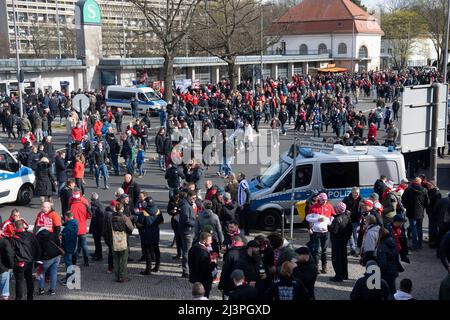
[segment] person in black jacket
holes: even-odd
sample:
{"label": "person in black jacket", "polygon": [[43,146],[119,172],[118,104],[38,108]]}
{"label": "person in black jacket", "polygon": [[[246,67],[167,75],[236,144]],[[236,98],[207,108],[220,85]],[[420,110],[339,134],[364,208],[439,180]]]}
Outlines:
{"label": "person in black jacket", "polygon": [[38,278],[39,288],[38,294],[42,296],[45,292],[45,276],[48,270],[50,279],[50,287],[48,291],[48,295],[54,295],[56,287],[57,279],[58,266],[60,261],[61,252],[60,243],[59,237],[54,233],[48,231],[45,227],[41,227],[36,234],[36,238],[38,241],[41,248],[41,255],[39,260],[42,261],[42,272]]}
{"label": "person in black jacket", "polygon": [[33,300],[34,287],[33,268],[34,263],[40,259],[41,253],[41,248],[34,234],[25,230],[23,221],[20,220],[15,222],[15,233],[11,240],[12,247],[14,251],[14,262],[15,264],[13,268],[14,277],[16,281],[16,300],[22,300],[23,296],[23,292],[24,282],[26,282],[27,290],[27,300]]}
{"label": "person in black jacket", "polygon": [[167,181],[168,186],[169,190],[169,198],[173,196],[180,188],[181,184],[181,180],[179,179],[185,179],[185,176],[183,172],[178,166],[173,163],[171,163],[168,167],[165,174],[165,178]]}
{"label": "person in black jacket", "polygon": [[335,276],[329,279],[333,282],[341,282],[344,280],[348,280],[348,272],[347,249],[347,243],[352,234],[351,213],[346,210],[346,206],[342,201],[336,205],[335,210],[336,215],[333,216],[332,222],[328,229],[330,233],[330,238],[332,246],[332,264],[335,271]]}
{"label": "person in black jacket", "polygon": [[395,241],[390,234],[389,230],[382,228],[380,231],[379,242],[376,255],[378,265],[381,271],[381,278],[385,280],[388,285],[390,289],[391,294],[396,293],[396,279],[399,275],[399,273],[404,271],[399,259],[399,255]]}
{"label": "person in black jacket", "polygon": [[211,255],[210,250],[212,242],[212,235],[207,232],[202,232],[200,235],[200,241],[192,246],[190,250],[188,255],[189,271],[189,280],[191,283],[200,282],[204,287],[205,291],[205,295],[208,299],[212,286],[213,276],[213,272],[216,268],[217,264],[217,256]]}
{"label": "person in black jacket", "polygon": [[171,217],[171,227],[174,232],[174,238],[171,246],[177,245],[176,246],[177,253],[176,256],[172,257],[174,260],[181,259],[181,254],[182,242],[180,234],[178,229],[180,209],[181,198],[185,196],[177,192],[174,196],[170,197],[169,202],[167,208],[167,212]]}
{"label": "person in black jacket", "polygon": [[229,222],[237,220],[237,218],[236,214],[237,208],[235,204],[232,200],[231,194],[227,192],[223,195],[224,202],[221,208],[221,212],[219,214],[219,218],[221,222],[224,231],[225,233],[228,229],[228,224]]}
{"label": "person in black jacket", "polygon": [[440,244],[439,251],[439,257],[444,267],[449,273],[450,275],[450,231],[444,235]]}
{"label": "person in black jacket", "polygon": [[258,299],[258,290],[253,287],[245,283],[246,279],[244,273],[244,271],[240,269],[237,269],[232,272],[231,276],[230,276],[234,286],[233,290],[230,292],[229,299],[231,301],[254,301]]}
{"label": "person in black jacket", "polygon": [[166,170],[165,161],[165,157],[164,142],[166,137],[165,136],[165,128],[161,127],[158,132],[158,133],[155,138],[155,141],[156,151],[158,155],[160,169],[164,171]]}
{"label": "person in black jacket", "polygon": [[0,300],[9,300],[9,288],[10,274],[9,270],[14,268],[14,252],[9,241],[5,238],[2,237],[1,232],[2,232],[0,229]]}
{"label": "person in black jacket", "polygon": [[278,279],[272,282],[271,286],[268,290],[268,297],[269,301],[280,301],[289,300],[291,301],[308,300],[309,297],[308,292],[302,282],[293,278],[293,271],[296,266],[292,261],[286,261],[282,264],[280,273]]}
{"label": "person in black jacket", "polygon": [[236,269],[239,261],[245,253],[245,249],[243,246],[242,239],[238,236],[233,237],[233,246],[227,250],[223,258],[223,262],[220,280],[218,287],[218,289],[222,291],[223,296],[224,300],[228,297],[231,290],[233,289],[234,285],[233,281],[231,277],[232,272]]}
{"label": "person in black jacket", "polygon": [[128,174],[133,174],[134,172],[134,168],[132,160],[132,152],[134,143],[134,139],[133,139],[131,130],[127,130],[126,132],[127,136],[123,143],[120,155],[124,159]]}
{"label": "person in black jacket", "polygon": [[381,179],[377,179],[374,185],[374,192],[378,194],[379,195],[379,199],[382,199],[382,196],[386,188],[387,177],[385,175],[381,175],[380,178]]}
{"label": "person in black jacket", "polygon": [[436,240],[437,246],[437,252],[439,257],[439,252],[440,244],[442,240],[448,231],[450,231],[450,192],[447,197],[440,199],[437,204],[435,210],[434,215],[436,218],[436,222],[438,231]]}
{"label": "person in black jacket", "polygon": [[360,187],[353,187],[351,192],[348,196],[344,198],[343,202],[346,206],[347,210],[351,212],[352,235],[350,239],[350,246],[351,250],[350,255],[357,257],[356,248],[357,250],[357,238],[358,236],[357,229],[360,224],[361,219],[362,215],[360,211],[360,203],[362,199],[360,195]]}
{"label": "person in black jacket", "polygon": [[55,158],[55,162],[56,178],[58,185],[58,195],[64,187],[68,178],[67,171],[67,164],[65,161],[66,157],[66,153],[65,150],[62,150],[57,152],[57,156]]}
{"label": "person in black jacket", "polygon": [[118,133],[122,133],[122,126],[123,116],[123,112],[122,108],[117,108],[115,113],[114,116],[116,125],[116,129]]}
{"label": "person in black jacket", "polygon": [[137,207],[136,206],[139,201],[139,195],[141,192],[141,188],[139,184],[135,181],[134,180],[132,175],[127,173],[124,177],[124,181],[121,186],[125,193],[128,194],[131,200],[133,207]]}
{"label": "person in black jacket", "polygon": [[422,182],[421,178],[415,178],[411,185],[405,190],[402,196],[402,203],[406,210],[406,214],[409,219],[411,230],[412,240],[413,244],[412,249],[417,250],[422,248],[423,234],[422,221],[423,223],[424,213],[426,208],[429,204],[429,199],[428,194],[426,189],[421,186]]}
{"label": "person in black jacket", "polygon": [[99,261],[103,259],[101,238],[103,233],[103,226],[104,222],[105,210],[104,206],[100,203],[98,194],[94,192],[91,195],[91,208],[92,216],[90,225],[89,229],[89,233],[93,236],[95,248],[95,252],[91,256],[93,257],[93,261]]}
{"label": "person in black jacket", "polygon": [[181,237],[182,249],[182,277],[187,278],[189,277],[188,252],[192,246],[195,229],[195,215],[193,207],[196,197],[196,192],[191,190],[187,193],[187,197],[181,201],[179,222],[178,227],[179,233]]}
{"label": "person in black jacket", "polygon": [[301,247],[295,250],[297,254],[297,266],[293,272],[293,276],[297,281],[301,281],[305,287],[308,293],[308,300],[315,300],[315,284],[318,274],[318,270],[314,260],[311,255],[310,251],[308,247]]}
{"label": "person in black jacket", "polygon": [[35,194],[40,196],[41,203],[47,201],[52,202],[52,195],[55,188],[56,180],[54,176],[51,172],[51,165],[49,159],[45,157],[40,159],[35,172],[36,180]]}
{"label": "person in black jacket", "polygon": [[369,278],[373,273],[368,270],[378,264],[373,260],[369,260],[366,264],[366,271],[363,277],[359,278],[354,285],[354,286],[350,295],[350,300],[363,301],[372,301],[393,300],[392,293],[391,293],[388,285],[384,279],[381,279],[381,285],[380,289],[372,289],[368,288]]}
{"label": "person in black jacket", "polygon": [[95,174],[97,190],[99,187],[99,179],[101,174],[103,177],[104,183],[104,187],[105,189],[109,189],[108,180],[109,172],[108,174],[108,169],[106,164],[108,161],[108,157],[102,141],[99,141],[96,146],[94,152],[93,157],[93,161],[95,169]]}
{"label": "person in black jacket", "polygon": [[65,219],[65,214],[70,210],[69,201],[71,199],[73,191],[76,186],[76,182],[73,178],[69,178],[71,179],[68,179],[65,185],[61,190],[59,193],[59,195],[61,203],[61,214],[64,221]]}

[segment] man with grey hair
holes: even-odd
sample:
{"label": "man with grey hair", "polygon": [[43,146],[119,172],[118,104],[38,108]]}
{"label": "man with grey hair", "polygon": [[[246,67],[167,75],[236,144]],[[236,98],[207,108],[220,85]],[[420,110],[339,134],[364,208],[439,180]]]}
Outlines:
{"label": "man with grey hair", "polygon": [[231,301],[257,300],[258,296],[258,292],[256,288],[250,286],[245,282],[245,278],[243,270],[239,269],[235,269],[231,274],[231,278],[234,284],[234,289],[230,292],[229,299]]}
{"label": "man with grey hair", "polygon": [[90,227],[89,232],[93,236],[95,248],[95,252],[91,256],[93,261],[99,261],[103,259],[101,238],[103,233],[103,227],[105,215],[105,207],[100,203],[99,199],[99,195],[94,191],[91,195],[91,207],[92,215]]}
{"label": "man with grey hair", "polygon": [[350,239],[350,246],[351,250],[350,255],[357,257],[358,253],[356,252],[357,248],[357,239],[358,235],[357,230],[360,223],[361,218],[361,214],[359,206],[362,199],[360,193],[360,187],[353,187],[351,193],[345,198],[344,198],[343,202],[346,206],[347,210],[351,212],[352,233],[352,237]]}

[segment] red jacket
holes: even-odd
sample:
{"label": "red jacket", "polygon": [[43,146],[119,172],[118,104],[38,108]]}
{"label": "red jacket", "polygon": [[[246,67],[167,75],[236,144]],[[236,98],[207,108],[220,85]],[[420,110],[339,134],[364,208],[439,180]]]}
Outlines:
{"label": "red jacket", "polygon": [[72,140],[79,142],[81,142],[84,134],[84,130],[81,128],[76,127],[72,129]]}
{"label": "red jacket", "polygon": [[101,130],[103,126],[103,123],[101,121],[97,120],[94,125],[93,129],[94,131],[94,135],[97,136],[102,135],[102,134]]}
{"label": "red jacket", "polygon": [[377,139],[377,130],[375,125],[370,125],[369,128],[368,134],[368,138],[371,138],[369,137],[374,136],[375,140]]}
{"label": "red jacket", "polygon": [[322,215],[328,218],[331,218],[335,213],[333,206],[329,203],[328,202],[324,205],[322,205],[318,202],[319,203],[316,203],[311,206],[309,211],[308,214],[315,214]]}
{"label": "red jacket", "polygon": [[[14,224],[15,222],[11,216],[10,218],[3,222],[2,226],[1,224],[1,229],[4,233],[4,237],[9,238],[11,238],[14,234],[16,229],[15,228]],[[28,231],[29,225],[22,217],[21,220],[24,224],[24,229]]]}
{"label": "red jacket", "polygon": [[85,235],[87,232],[87,220],[91,219],[90,218],[90,215],[88,210],[88,206],[85,201],[81,200],[85,198],[76,199],[73,198],[69,201],[70,205],[70,209],[73,214],[74,219],[78,222],[78,234],[76,235]]}
{"label": "red jacket", "polygon": [[79,179],[83,179],[84,177],[84,172],[85,168],[84,164],[80,161],[76,161],[74,165],[73,176],[74,178]]}

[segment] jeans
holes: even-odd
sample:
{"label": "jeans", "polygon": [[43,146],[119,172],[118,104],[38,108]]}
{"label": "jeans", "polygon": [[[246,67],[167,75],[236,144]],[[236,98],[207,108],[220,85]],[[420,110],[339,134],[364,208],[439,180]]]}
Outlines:
{"label": "jeans", "polygon": [[[73,253],[68,253],[66,252],[63,258],[64,263],[67,271],[69,267],[73,265],[72,260],[73,262]],[[67,272],[66,277],[66,279],[70,276]]]}
{"label": "jeans", "polygon": [[409,218],[410,225],[411,229],[411,233],[413,246],[413,249],[419,249],[422,247],[423,235],[423,230],[422,226],[423,220],[421,219],[415,219]]}
{"label": "jeans", "polygon": [[315,126],[313,129],[314,137],[321,137],[320,132],[320,128],[318,127],[316,128]]}
{"label": "jeans", "polygon": [[286,124],[284,123],[282,123],[281,128],[282,134],[285,134],[286,132]]}
{"label": "jeans", "polygon": [[120,171],[119,168],[118,155],[116,154],[111,154],[110,156],[112,165],[114,170],[114,173],[117,175],[119,175]]}
{"label": "jeans", "polygon": [[172,198],[179,189],[180,188],[170,188],[169,186],[169,199]]}
{"label": "jeans", "polygon": [[165,162],[165,155],[161,154],[158,154],[158,158],[159,164],[160,169],[166,169]]}
{"label": "jeans", "polygon": [[66,183],[66,181],[58,181],[58,195],[60,194],[61,190],[65,187]]}
{"label": "jeans", "polygon": [[47,270],[49,270],[50,282],[50,290],[54,291],[56,287],[58,266],[60,261],[60,256],[55,257],[49,260],[44,260],[43,263],[42,272],[42,276],[39,280],[39,288],[44,290],[45,286],[45,277],[44,275],[46,274]]}
{"label": "jeans", "polygon": [[[83,258],[85,263],[89,261],[88,255],[87,236],[88,235],[79,235],[78,237],[77,246],[77,250],[76,250],[78,254],[82,251],[83,253]],[[74,255],[75,260],[73,264],[76,265],[76,256],[78,255]]]}
{"label": "jeans", "polygon": [[377,130],[380,130],[382,119],[381,118],[377,118]]}
{"label": "jeans", "polygon": [[167,117],[166,112],[162,111],[159,112],[160,126],[165,128],[166,126],[166,121]]}
{"label": "jeans", "polygon": [[138,163],[137,166],[138,175],[142,176],[144,175],[143,164],[144,163]]}
{"label": "jeans", "polygon": [[222,173],[223,173],[228,176],[232,171],[231,166],[227,163],[224,163],[220,164],[219,168],[219,172]]}
{"label": "jeans", "polygon": [[193,234],[183,234],[182,236],[181,234],[182,246],[182,269],[183,273],[188,274],[189,274],[188,257],[188,253],[191,247],[192,247],[193,239]]}
{"label": "jeans", "polygon": [[124,250],[122,251],[113,251],[114,269],[114,270],[117,282],[118,281],[126,277],[127,277],[127,270],[128,254],[128,250]]}
{"label": "jeans", "polygon": [[319,245],[321,249],[321,257],[322,267],[326,266],[327,263],[326,256],[327,245],[328,233],[318,233],[314,232],[311,236],[310,243],[310,248],[312,255],[317,265],[319,262],[318,257],[319,259]]}
{"label": "jeans", "polygon": [[10,273],[11,272],[7,271],[0,274],[0,297],[1,299],[5,299],[9,298],[9,287],[10,277]]}
{"label": "jeans", "polygon": [[26,281],[27,291],[27,300],[33,300],[34,286],[34,282],[32,272],[33,274],[33,263],[25,263],[24,267],[15,267],[13,270],[14,277],[16,281],[16,300],[22,300],[23,296],[24,281]]}
{"label": "jeans", "polygon": [[359,225],[359,223],[357,222],[352,222],[352,235],[350,238],[349,242],[351,250],[356,251],[357,247],[357,237],[358,239],[357,229]]}
{"label": "jeans", "polygon": [[43,133],[42,129],[35,129],[34,136],[35,134],[36,140],[37,142],[41,142],[43,139]]}
{"label": "jeans", "polygon": [[133,162],[131,158],[126,158],[125,160],[125,164],[128,172],[129,174],[133,174],[134,173],[134,169]]}
{"label": "jeans", "polygon": [[104,184],[105,189],[108,185],[108,169],[106,165],[104,163],[100,165],[95,169],[95,175],[97,188],[99,188],[99,182],[100,174],[104,175],[103,176]]}

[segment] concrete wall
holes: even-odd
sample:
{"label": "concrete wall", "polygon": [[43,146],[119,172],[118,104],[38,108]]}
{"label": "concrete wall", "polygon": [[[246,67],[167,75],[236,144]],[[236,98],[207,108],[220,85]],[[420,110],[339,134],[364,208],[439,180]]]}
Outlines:
{"label": "concrete wall", "polygon": [[9,58],[10,53],[9,46],[9,39],[8,14],[6,2],[7,1],[3,0],[1,1],[0,2],[0,59],[7,58]]}

